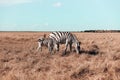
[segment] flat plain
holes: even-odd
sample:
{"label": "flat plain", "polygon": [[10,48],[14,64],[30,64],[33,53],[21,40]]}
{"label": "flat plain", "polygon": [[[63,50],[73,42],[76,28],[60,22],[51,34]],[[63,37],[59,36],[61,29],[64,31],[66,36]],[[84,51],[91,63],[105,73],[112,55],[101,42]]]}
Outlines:
{"label": "flat plain", "polygon": [[69,47],[67,54],[63,56],[62,53],[64,50],[64,45],[60,45],[60,51],[55,53],[56,54],[51,55],[46,47],[43,47],[43,51],[36,51],[37,45],[38,47],[37,41],[39,38],[45,34],[47,35],[51,32],[0,32],[0,80],[120,80],[120,33],[109,33],[111,32],[105,33],[92,33],[76,32],[72,33],[75,34],[78,38],[81,43],[81,54],[77,54],[74,50],[74,46],[72,52],[69,51]]}

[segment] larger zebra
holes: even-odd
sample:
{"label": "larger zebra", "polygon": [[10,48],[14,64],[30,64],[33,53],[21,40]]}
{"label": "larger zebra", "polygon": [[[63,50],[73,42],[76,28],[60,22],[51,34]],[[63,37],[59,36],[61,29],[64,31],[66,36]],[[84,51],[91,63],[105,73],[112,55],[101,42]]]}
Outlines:
{"label": "larger zebra", "polygon": [[64,53],[65,55],[68,47],[69,44],[70,50],[71,52],[72,50],[72,44],[74,44],[75,49],[78,54],[80,53],[80,46],[81,42],[79,41],[75,35],[69,32],[51,32],[53,33],[49,34],[49,38],[51,38],[53,40],[55,49],[59,51],[59,44],[65,44],[65,48]]}

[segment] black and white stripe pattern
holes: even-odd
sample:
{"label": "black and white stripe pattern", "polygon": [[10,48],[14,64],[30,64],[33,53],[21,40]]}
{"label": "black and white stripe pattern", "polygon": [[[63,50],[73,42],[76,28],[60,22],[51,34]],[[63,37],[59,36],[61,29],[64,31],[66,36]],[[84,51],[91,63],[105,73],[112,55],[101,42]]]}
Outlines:
{"label": "black and white stripe pattern", "polygon": [[37,51],[40,49],[42,52],[42,47],[44,46],[48,47],[50,53],[52,54],[53,48],[54,47],[53,40],[50,38],[49,38],[42,37],[38,39],[38,46]]}
{"label": "black and white stripe pattern", "polygon": [[76,36],[73,34],[69,32],[51,32],[53,33],[49,34],[49,38],[51,38],[55,44],[54,45],[57,51],[58,50],[59,52],[59,44],[65,44],[66,48],[65,46],[65,53],[66,55],[66,51],[69,44],[70,50],[71,52],[72,50],[72,44],[74,44],[75,48],[77,53],[80,53],[80,43]]}

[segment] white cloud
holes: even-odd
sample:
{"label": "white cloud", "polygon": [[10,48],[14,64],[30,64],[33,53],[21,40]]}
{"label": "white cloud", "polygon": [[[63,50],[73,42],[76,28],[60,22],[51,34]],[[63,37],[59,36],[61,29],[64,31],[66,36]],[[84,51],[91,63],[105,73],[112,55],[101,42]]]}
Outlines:
{"label": "white cloud", "polygon": [[57,2],[52,5],[55,7],[61,7],[62,5],[62,3],[61,2]]}
{"label": "white cloud", "polygon": [[0,0],[0,5],[11,5],[20,4],[27,3],[31,3],[33,1],[31,0]]}

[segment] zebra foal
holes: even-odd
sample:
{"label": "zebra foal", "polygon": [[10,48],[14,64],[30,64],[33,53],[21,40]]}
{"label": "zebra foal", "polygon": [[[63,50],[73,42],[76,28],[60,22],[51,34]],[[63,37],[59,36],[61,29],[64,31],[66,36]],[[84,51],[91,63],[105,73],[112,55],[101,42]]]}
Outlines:
{"label": "zebra foal", "polygon": [[38,39],[38,46],[37,51],[40,49],[42,52],[42,47],[44,46],[48,47],[49,52],[52,54],[53,48],[54,47],[53,40],[50,38],[46,38],[45,36]]}

